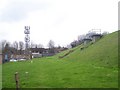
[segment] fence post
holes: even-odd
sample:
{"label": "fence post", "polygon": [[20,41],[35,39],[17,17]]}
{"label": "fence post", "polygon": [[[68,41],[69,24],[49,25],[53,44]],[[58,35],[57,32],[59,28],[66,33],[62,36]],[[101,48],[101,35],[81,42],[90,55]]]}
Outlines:
{"label": "fence post", "polygon": [[19,81],[18,72],[15,73],[15,78],[16,86],[16,90],[19,90]]}

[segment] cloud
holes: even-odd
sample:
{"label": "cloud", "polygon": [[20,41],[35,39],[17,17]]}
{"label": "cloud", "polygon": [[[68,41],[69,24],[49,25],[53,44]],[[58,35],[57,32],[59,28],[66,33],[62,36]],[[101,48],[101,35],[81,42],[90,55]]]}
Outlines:
{"label": "cloud", "polygon": [[14,40],[20,41],[24,41],[24,36],[25,38],[24,31],[24,27],[25,25],[29,25],[31,27],[30,32],[31,41],[33,41],[36,43],[40,43],[44,45],[48,45],[47,44],[50,39],[54,40],[56,45],[66,45],[73,41],[74,40],[76,40],[78,35],[86,34],[89,30],[98,28],[102,29],[102,31],[107,30],[110,32],[117,30],[117,0],[110,0],[112,1],[106,0],[3,0],[3,5],[5,2],[5,5],[1,6],[1,0],[0,3],[0,26],[1,24],[0,30],[1,28],[0,35],[0,39],[3,39],[3,36],[6,40],[11,41],[16,41]]}
{"label": "cloud", "polygon": [[0,17],[0,21],[5,22],[14,22],[22,20],[26,18],[27,18],[28,14],[31,12],[39,10],[44,10],[48,8],[49,6],[49,2],[33,0],[8,0],[9,3],[8,4],[5,8],[2,8]]}

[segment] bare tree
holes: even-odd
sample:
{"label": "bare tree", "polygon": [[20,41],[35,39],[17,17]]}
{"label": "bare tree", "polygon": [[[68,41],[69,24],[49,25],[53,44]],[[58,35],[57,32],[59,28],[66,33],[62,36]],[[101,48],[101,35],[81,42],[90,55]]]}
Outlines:
{"label": "bare tree", "polygon": [[38,48],[42,48],[45,47],[41,44],[38,44],[37,46]]}
{"label": "bare tree", "polygon": [[11,46],[10,42],[9,42],[5,40],[3,40],[2,43],[2,51],[5,52],[9,50],[10,50],[10,44]]}
{"label": "bare tree", "polygon": [[54,48],[55,43],[53,42],[55,41],[50,40],[48,44],[49,49],[50,48]]}
{"label": "bare tree", "polygon": [[12,50],[14,54],[17,54],[18,48],[18,42],[16,41],[14,41],[12,45],[13,49],[14,50]]}
{"label": "bare tree", "polygon": [[2,51],[4,49],[7,42],[6,40],[3,40],[1,41],[2,45]]}
{"label": "bare tree", "polygon": [[50,40],[48,44],[49,49],[49,53],[55,53],[54,49],[54,45],[55,45],[54,41]]}
{"label": "bare tree", "polygon": [[79,35],[78,37],[78,41],[82,41],[85,37],[85,35]]}
{"label": "bare tree", "polygon": [[9,50],[10,46],[10,43],[8,42],[6,42],[5,47],[6,50]]}
{"label": "bare tree", "polygon": [[18,49],[18,42],[16,41],[13,42],[13,46],[17,51]]}
{"label": "bare tree", "polygon": [[77,46],[77,40],[75,40],[72,42],[71,43],[70,45],[72,46],[72,48]]}
{"label": "bare tree", "polygon": [[22,50],[24,49],[24,43],[21,41],[19,41],[19,44],[20,54],[22,54]]}
{"label": "bare tree", "polygon": [[36,46],[37,45],[33,42],[31,42],[30,47],[31,48],[35,48]]}
{"label": "bare tree", "polygon": [[68,50],[69,49],[73,47],[71,45],[67,45]]}

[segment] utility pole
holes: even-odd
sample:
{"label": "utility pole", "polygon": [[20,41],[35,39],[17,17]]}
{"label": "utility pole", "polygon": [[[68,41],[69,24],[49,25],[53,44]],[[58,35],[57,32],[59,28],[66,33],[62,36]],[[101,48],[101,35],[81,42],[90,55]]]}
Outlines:
{"label": "utility pole", "polygon": [[25,54],[26,56],[30,56],[31,55],[30,52],[30,46],[29,48],[30,42],[30,26],[26,26],[23,28],[25,28],[24,32],[25,36]]}

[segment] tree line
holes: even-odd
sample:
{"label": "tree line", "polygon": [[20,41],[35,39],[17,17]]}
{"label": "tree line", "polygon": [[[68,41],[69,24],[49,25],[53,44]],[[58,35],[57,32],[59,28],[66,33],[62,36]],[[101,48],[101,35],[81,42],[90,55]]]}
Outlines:
{"label": "tree line", "polygon": [[[15,53],[19,52],[17,51],[23,52],[21,51],[25,50],[25,43],[22,41],[15,41],[12,43],[10,43],[10,42],[6,40],[2,40],[1,42],[0,40],[1,50],[0,48],[1,53],[8,52],[12,51],[10,52]],[[29,48],[43,48],[45,47],[41,44],[37,44],[32,42],[29,44]],[[55,46],[55,44],[53,40],[50,40],[48,43],[48,47],[50,48],[54,48]]]}
{"label": "tree line", "polygon": [[[11,51],[10,50],[15,53],[19,50],[21,53],[24,49],[25,51],[25,43],[22,41],[15,41],[12,43],[10,43],[10,42],[6,40],[4,40],[0,41],[0,43],[2,52],[6,52],[7,50]],[[72,41],[69,45],[66,46],[66,48],[72,48],[77,46],[83,43],[83,39],[86,38],[90,37],[88,38],[90,38],[91,35],[97,33],[95,32],[88,32],[87,34],[83,35],[79,35],[77,40]],[[45,47],[41,44],[37,44],[33,42],[32,41],[29,45],[29,48],[43,48]],[[49,40],[48,45],[47,45],[49,49],[51,49],[55,48],[55,42],[53,40]],[[105,35],[109,33],[110,32],[106,32],[106,31],[101,34],[104,35]],[[58,46],[58,48],[61,48],[61,46]]]}

